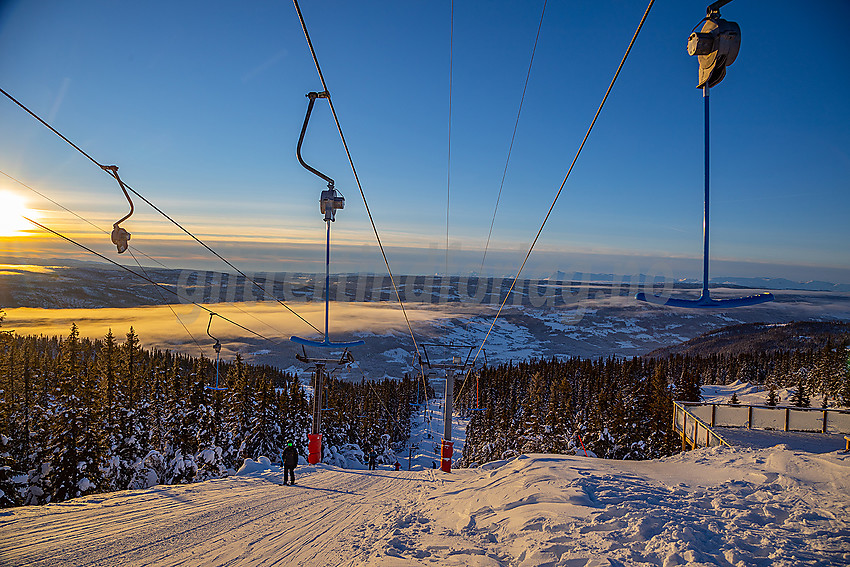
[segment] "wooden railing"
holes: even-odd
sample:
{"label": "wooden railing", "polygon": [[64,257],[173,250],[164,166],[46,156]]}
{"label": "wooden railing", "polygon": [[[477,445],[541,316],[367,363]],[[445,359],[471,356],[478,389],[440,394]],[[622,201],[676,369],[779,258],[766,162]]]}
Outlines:
{"label": "wooden railing", "polygon": [[681,405],[686,411],[711,427],[744,427],[752,429],[817,432],[839,434],[850,434],[850,410],[844,410],[825,408],[806,408],[783,406],[735,405],[686,402],[673,402]]}
{"label": "wooden railing", "polygon": [[719,446],[721,445],[730,446],[722,437],[712,430],[710,425],[705,422],[691,412],[684,402],[679,402],[673,401],[673,429],[678,433],[682,440],[682,449],[686,450],[690,448]]}

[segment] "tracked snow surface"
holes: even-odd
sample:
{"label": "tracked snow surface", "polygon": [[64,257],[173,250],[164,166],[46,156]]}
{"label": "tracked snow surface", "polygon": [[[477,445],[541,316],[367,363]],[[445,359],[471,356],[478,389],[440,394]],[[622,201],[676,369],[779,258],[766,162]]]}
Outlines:
{"label": "tracked snow surface", "polygon": [[[235,476],[188,485],[165,486],[91,496],[47,506],[10,509],[0,512],[0,566],[133,566],[160,565],[202,566],[339,565],[393,566],[422,565],[521,566],[718,565],[850,565],[850,454],[834,451],[819,454],[792,450],[784,445],[758,449],[724,448],[701,449],[654,461],[613,461],[582,456],[530,455],[447,473],[430,469],[435,438],[427,439],[427,426],[418,426],[413,433],[421,451],[411,459],[412,471],[407,471],[407,455],[400,456],[401,472],[384,465],[376,471],[342,469],[324,465],[298,467],[297,486],[282,486],[282,471],[266,459],[247,462]],[[461,443],[464,422],[453,423]],[[430,429],[443,431],[435,419]]]}

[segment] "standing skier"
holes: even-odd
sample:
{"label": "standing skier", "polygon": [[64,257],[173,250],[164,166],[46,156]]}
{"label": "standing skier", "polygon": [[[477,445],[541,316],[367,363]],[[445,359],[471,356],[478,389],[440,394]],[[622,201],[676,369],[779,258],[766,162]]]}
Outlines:
{"label": "standing skier", "polygon": [[296,468],[298,461],[298,455],[293,443],[290,440],[284,450],[282,455],[284,471],[284,480],[283,484],[287,485],[287,479],[291,478],[291,485],[295,485],[294,469]]}
{"label": "standing skier", "polygon": [[369,470],[375,470],[376,466],[377,453],[376,452],[374,448],[373,447],[368,455],[369,465]]}

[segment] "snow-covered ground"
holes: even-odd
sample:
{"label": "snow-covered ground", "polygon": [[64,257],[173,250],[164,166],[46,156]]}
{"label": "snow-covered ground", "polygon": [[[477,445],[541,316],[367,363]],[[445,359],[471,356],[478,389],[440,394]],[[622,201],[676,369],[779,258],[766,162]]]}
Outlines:
{"label": "snow-covered ground", "polygon": [[[439,399],[431,403],[430,425],[420,416],[412,438],[417,447],[408,472],[406,455],[400,455],[401,472],[384,465],[375,471],[341,469],[325,465],[298,467],[296,487],[282,486],[282,471],[265,460],[247,462],[236,476],[189,485],[168,486],[98,495],[45,506],[0,511],[0,566],[50,566],[173,565],[198,566],[337,565],[398,566],[417,565],[538,566],[665,565],[845,565],[850,563],[850,455],[835,451],[817,454],[780,445],[765,448],[704,448],[656,461],[612,461],[581,456],[531,455],[447,473],[430,468],[443,430]],[[453,420],[456,458],[461,452],[465,422]]]}
{"label": "snow-covered ground", "polygon": [[429,469],[411,472],[342,470],[322,465],[299,468],[296,487],[281,486],[282,475],[275,465],[253,463],[236,476],[192,485],[170,486],[92,496],[58,504],[5,510],[0,517],[0,565],[56,566],[157,565],[215,566],[316,565],[467,565],[578,566],[601,565],[846,565],[850,560],[850,455],[835,452],[821,456],[779,447],[768,449],[703,449],[660,460],[640,462],[611,461],[577,456],[532,455],[447,474]]}

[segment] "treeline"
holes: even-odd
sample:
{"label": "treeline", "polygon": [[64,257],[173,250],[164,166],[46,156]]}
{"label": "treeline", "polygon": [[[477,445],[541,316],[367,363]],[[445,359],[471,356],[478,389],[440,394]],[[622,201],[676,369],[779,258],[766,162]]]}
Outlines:
{"label": "treeline", "polygon": [[808,406],[813,395],[822,396],[825,406],[850,406],[850,365],[846,342],[830,343],[818,350],[696,357],[673,355],[665,359],[642,358],[585,360],[574,358],[566,360],[550,359],[508,364],[483,369],[477,377],[471,376],[465,388],[459,380],[454,389],[461,393],[457,408],[470,419],[460,466],[473,466],[523,453],[583,453],[584,449],[604,458],[623,459],[646,459],[669,455],[680,447],[670,428],[673,400],[700,401],[700,386],[707,384],[727,384],[737,380],[766,385],[765,404],[776,403],[775,390],[787,387],[793,389],[792,404]]}
{"label": "treeline", "polygon": [[[311,402],[297,377],[271,367],[246,365],[240,357],[219,367],[226,392],[204,388],[214,382],[215,362],[168,351],[143,349],[132,327],[121,343],[110,332],[101,340],[82,339],[75,324],[67,337],[18,336],[8,332],[0,333],[0,507],[61,501],[88,494],[156,485],[197,482],[234,473],[246,458],[266,457],[278,463],[284,446],[290,440],[306,456],[307,435],[311,426]],[[325,379],[326,410],[323,414],[324,449],[344,443],[390,450],[409,439],[412,405],[425,395],[413,380],[349,383]]]}

